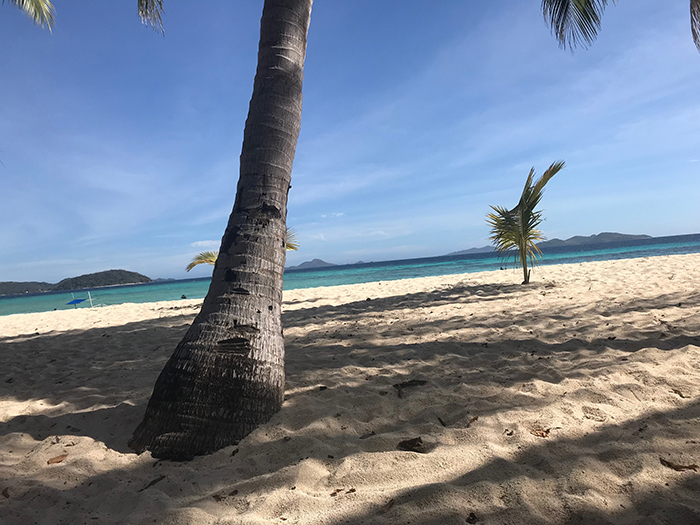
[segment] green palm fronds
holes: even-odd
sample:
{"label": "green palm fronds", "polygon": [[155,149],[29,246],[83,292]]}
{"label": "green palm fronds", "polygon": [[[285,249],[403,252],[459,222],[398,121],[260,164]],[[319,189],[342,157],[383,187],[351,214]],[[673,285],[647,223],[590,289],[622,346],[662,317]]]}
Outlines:
{"label": "green palm fronds", "polygon": [[[49,0],[8,0],[14,5],[24,12],[38,24],[51,30],[54,23],[53,13],[55,9]],[[138,0],[138,12],[141,19],[144,24],[151,24],[158,30],[163,31],[162,19],[163,7],[163,0]]]}
{"label": "green palm fronds", "polygon": [[535,174],[534,168],[530,171],[518,205],[511,210],[498,206],[491,206],[494,212],[487,214],[487,222],[491,228],[490,237],[497,251],[504,257],[512,256],[522,265],[524,278],[523,284],[529,283],[529,272],[527,266],[529,260],[532,266],[541,254],[536,242],[544,239],[543,235],[537,228],[543,220],[541,211],[535,210],[543,196],[544,187],[551,178],[564,167],[565,163],[561,160],[552,164],[542,176],[535,183],[534,178]]}
{"label": "green palm fronds", "polygon": [[298,241],[296,232],[291,228],[287,228],[286,235],[285,247],[287,251],[297,251],[299,247],[299,243]]}
{"label": "green palm fronds", "polygon": [[10,0],[10,3],[17,7],[31,18],[34,22],[42,27],[46,27],[51,30],[54,20],[53,16],[54,8],[49,0]]}
{"label": "green palm fronds", "polygon": [[[186,268],[188,272],[199,264],[206,264],[215,265],[219,252],[217,251],[205,251],[196,255]],[[291,228],[287,228],[286,235],[285,247],[287,251],[294,250],[294,251],[298,250],[299,246],[295,231]]]}
{"label": "green palm fronds", "polygon": [[[594,41],[601,26],[601,18],[609,0],[542,0],[542,9],[545,19],[550,26],[561,47],[568,47],[572,49],[580,45],[585,47]],[[700,52],[700,0],[690,0],[690,8],[691,30],[694,42]],[[612,0],[614,4],[617,0]]]}
{"label": "green palm fronds", "polygon": [[196,255],[186,268],[188,272],[196,266],[200,264],[207,264],[214,265],[218,256],[218,251],[206,251],[200,253]]}
{"label": "green palm fronds", "polygon": [[588,46],[594,41],[601,26],[601,18],[607,4],[607,0],[542,0],[542,10],[545,18],[562,47],[574,48],[578,45]]}
{"label": "green palm fronds", "polygon": [[163,31],[162,19],[163,7],[163,0],[138,0],[138,11],[142,21],[145,24],[150,24],[157,30]]}

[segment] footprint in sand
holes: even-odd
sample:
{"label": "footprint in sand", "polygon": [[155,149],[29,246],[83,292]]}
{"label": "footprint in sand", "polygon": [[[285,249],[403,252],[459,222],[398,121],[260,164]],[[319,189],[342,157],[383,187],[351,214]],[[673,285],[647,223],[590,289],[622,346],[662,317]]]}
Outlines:
{"label": "footprint in sand", "polygon": [[608,415],[601,410],[597,408],[584,405],[582,408],[583,413],[585,418],[593,420],[599,422],[603,422],[608,419]]}

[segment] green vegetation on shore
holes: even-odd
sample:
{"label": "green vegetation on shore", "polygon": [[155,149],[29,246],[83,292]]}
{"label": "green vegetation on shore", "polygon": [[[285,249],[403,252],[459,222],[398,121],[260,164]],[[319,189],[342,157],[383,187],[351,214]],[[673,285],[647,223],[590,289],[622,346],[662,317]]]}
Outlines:
{"label": "green vegetation on shore", "polygon": [[153,281],[148,277],[139,273],[123,270],[108,270],[106,271],[83,275],[71,278],[63,279],[58,283],[54,284],[42,282],[0,282],[0,295],[15,295],[29,293],[36,293],[58,291],[67,291],[118,285],[148,283]]}

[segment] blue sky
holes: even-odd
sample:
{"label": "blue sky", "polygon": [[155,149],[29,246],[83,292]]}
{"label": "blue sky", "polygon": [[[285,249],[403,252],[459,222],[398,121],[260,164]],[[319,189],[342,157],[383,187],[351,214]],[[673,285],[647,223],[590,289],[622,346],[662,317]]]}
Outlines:
{"label": "blue sky", "polygon": [[[541,228],[548,239],[613,231],[659,236],[700,232],[700,55],[691,40],[687,0],[624,0],[608,7],[598,39],[588,50],[561,51],[541,16],[539,0],[446,0],[438,2],[359,0],[316,0],[307,49],[302,125],[290,194],[288,222],[298,233],[301,250],[288,253],[288,265],[316,258],[338,263],[431,256],[488,244],[485,216],[491,204],[515,206],[530,167],[540,174],[555,160],[564,159],[568,166],[549,183],[542,205],[546,219]],[[211,267],[183,270],[195,253],[217,248],[234,200],[243,128],[253,81],[262,1],[213,0],[205,3],[165,0],[165,37],[139,24],[135,1],[55,0],[56,22],[52,34],[36,26],[9,3],[0,6],[0,281],[36,280],[53,282],[71,276],[119,267],[156,277],[196,277],[210,274]]]}

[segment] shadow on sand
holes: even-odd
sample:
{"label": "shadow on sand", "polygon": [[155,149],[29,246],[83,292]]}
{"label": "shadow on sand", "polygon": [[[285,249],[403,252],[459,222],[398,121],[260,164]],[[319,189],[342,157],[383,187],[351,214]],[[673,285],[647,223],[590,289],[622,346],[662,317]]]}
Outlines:
{"label": "shadow on sand", "polygon": [[[406,427],[351,411],[356,399],[376,394],[377,410],[400,412],[401,401],[392,385],[410,378],[439,377],[420,391],[428,399],[461,387],[484,395],[464,398],[465,411],[445,425],[426,405],[420,424],[466,430],[475,414],[483,421],[505,410],[546,408],[547,401],[526,393],[505,399],[489,393],[542,381],[550,385],[608,374],[629,364],[642,349],[653,348],[669,352],[700,343],[698,334],[700,297],[693,293],[660,295],[651,300],[622,302],[612,311],[609,304],[548,308],[546,303],[513,319],[506,311],[501,316],[481,316],[478,305],[523,292],[520,286],[501,285],[457,286],[451,289],[333,306],[313,306],[284,313],[285,329],[303,334],[287,338],[289,392],[282,413],[292,438],[246,439],[239,445],[187,463],[162,462],[144,459],[131,466],[89,476],[88,481],[66,489],[39,482],[21,496],[25,502],[34,498],[57,502],[56,509],[80,506],[84,518],[102,518],[112,523],[137,522],[144,516],[130,514],[157,490],[167,495],[146,506],[151,517],[195,506],[205,511],[226,504],[229,512],[246,512],[262,490],[293,490],[294,467],[311,458],[332,467],[359,453],[385,451],[381,436],[404,432]],[[533,444],[514,433],[515,458],[494,458],[439,483],[428,483],[392,494],[384,506],[368,505],[361,511],[338,511],[338,518],[327,523],[405,523],[412,519],[427,524],[465,523],[478,501],[464,497],[462,507],[441,502],[445,494],[501,494],[476,515],[477,523],[578,523],[595,524],[654,523],[700,524],[700,478],[691,472],[677,473],[672,481],[650,487],[622,487],[633,506],[560,510],[553,515],[520,497],[516,486],[527,477],[557,498],[572,500],[593,488],[572,482],[577,471],[614,461],[620,478],[630,477],[643,468],[642,458],[658,457],[658,440],[694,441],[699,435],[700,405],[697,399],[683,399],[675,409],[645,412],[644,416],[618,424],[607,418],[593,431],[577,438],[547,438]],[[107,328],[0,339],[0,399],[34,403],[34,415],[18,415],[0,424],[0,436],[25,432],[39,442],[55,435],[89,437],[122,454],[129,453],[126,443],[142,415],[154,381],[194,315],[183,315]],[[684,307],[687,314],[618,336],[626,314],[653,310],[677,312]],[[335,417],[339,406],[348,408],[350,431],[340,434],[312,426],[313,422]],[[118,514],[105,516],[98,491],[111,486],[123,501]],[[32,515],[22,502],[13,503],[8,497],[7,524],[23,523]],[[419,323],[388,322],[399,310],[421,308],[427,315]],[[463,315],[430,319],[429,310],[457,303],[465,308]],[[673,378],[651,377],[640,371],[639,380],[673,391]],[[348,366],[363,370],[365,381],[348,380]],[[403,336],[418,334],[429,340],[410,343],[396,343]],[[535,284],[526,293],[546,293],[551,287]],[[495,337],[520,324],[516,337]],[[475,329],[473,341],[463,338],[464,328]],[[641,395],[629,387],[619,395]],[[370,426],[374,435],[363,440],[361,436]],[[563,460],[553,462],[553,448]],[[481,356],[478,367],[471,364],[476,355]],[[576,324],[579,319],[593,319],[589,324]]]}

